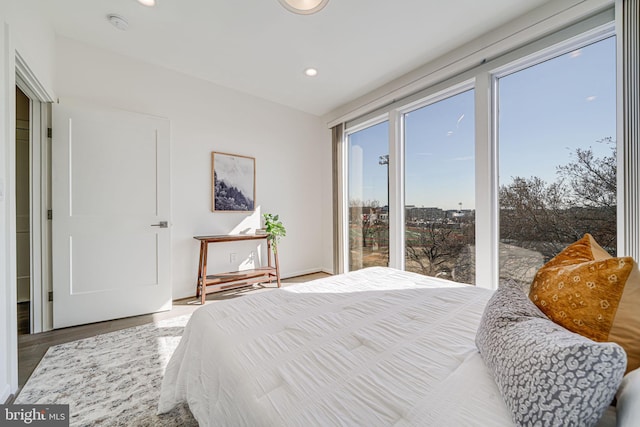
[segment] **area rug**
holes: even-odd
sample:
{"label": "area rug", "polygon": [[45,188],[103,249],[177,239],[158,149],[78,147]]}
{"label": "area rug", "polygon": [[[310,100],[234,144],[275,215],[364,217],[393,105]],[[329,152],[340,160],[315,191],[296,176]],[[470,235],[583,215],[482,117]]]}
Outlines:
{"label": "area rug", "polygon": [[164,370],[181,337],[189,315],[153,323],[54,346],[49,349],[17,397],[15,404],[70,404],[70,426],[198,426],[186,405],[182,405],[167,414],[155,415]]}

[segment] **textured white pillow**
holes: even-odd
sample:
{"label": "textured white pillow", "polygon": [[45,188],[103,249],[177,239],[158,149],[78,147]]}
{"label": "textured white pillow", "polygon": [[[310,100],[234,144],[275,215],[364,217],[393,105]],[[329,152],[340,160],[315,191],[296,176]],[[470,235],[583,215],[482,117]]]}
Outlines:
{"label": "textured white pillow", "polygon": [[617,399],[617,427],[638,427],[640,424],[640,368],[626,374],[623,379],[616,395]]}

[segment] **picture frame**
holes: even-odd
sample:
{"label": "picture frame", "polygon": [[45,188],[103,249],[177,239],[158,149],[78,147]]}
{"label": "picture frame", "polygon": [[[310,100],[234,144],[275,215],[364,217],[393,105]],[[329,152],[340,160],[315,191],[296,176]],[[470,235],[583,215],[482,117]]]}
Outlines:
{"label": "picture frame", "polygon": [[211,152],[211,159],[212,171],[211,175],[212,185],[212,212],[251,212],[255,210],[255,197],[256,193],[255,176],[256,165],[255,158],[241,155],[217,152]]}

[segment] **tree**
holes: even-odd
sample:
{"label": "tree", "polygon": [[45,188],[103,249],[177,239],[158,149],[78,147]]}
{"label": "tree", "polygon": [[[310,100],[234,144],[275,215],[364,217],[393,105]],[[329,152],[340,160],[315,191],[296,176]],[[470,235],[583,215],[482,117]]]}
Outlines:
{"label": "tree", "polygon": [[444,217],[442,221],[430,221],[422,227],[407,230],[406,245],[406,254],[408,258],[419,266],[423,274],[431,276],[446,275],[450,277],[455,267],[457,259],[462,250],[469,245],[472,241],[467,230],[473,228],[461,223],[448,223]]}
{"label": "tree", "polygon": [[599,158],[595,157],[592,148],[586,149],[577,148],[573,154],[576,160],[566,165],[557,167],[557,174],[569,182],[572,193],[571,203],[576,206],[599,208],[615,208],[617,201],[617,172],[616,147],[615,142],[610,136],[596,142],[603,144],[609,144],[612,155]]}
{"label": "tree", "polygon": [[501,186],[499,192],[501,214],[500,227],[502,240],[526,248],[534,249],[542,253],[547,260],[556,254],[569,243],[579,239],[588,231],[606,250],[615,253],[616,231],[616,161],[615,142],[609,137],[597,142],[611,145],[611,156],[596,157],[591,147],[587,149],[576,149],[572,154],[572,161],[556,168],[556,182],[548,183],[538,177],[525,178],[516,176],[510,184]]}
{"label": "tree", "polygon": [[617,198],[617,170],[616,141],[609,137],[596,142],[603,144],[608,144],[610,151],[610,156],[596,157],[591,148],[585,150],[576,149],[573,155],[575,160],[568,164],[557,168],[558,175],[562,177],[570,183],[571,195],[569,203],[574,216],[575,226],[580,233],[588,232],[606,249],[613,255],[615,252],[617,239],[616,222]]}
{"label": "tree", "polygon": [[357,200],[350,200],[350,224],[359,228],[362,241],[362,246],[363,248],[367,247],[368,238],[371,239],[380,227],[380,221],[377,214],[380,208],[380,203],[376,200],[368,200],[364,202]]}
{"label": "tree", "polygon": [[549,184],[538,177],[525,178],[516,176],[511,184],[500,187],[499,196],[501,211],[500,219],[501,241],[513,242],[522,247],[534,246],[545,254],[555,254],[566,240],[571,232],[566,216],[562,214],[565,207],[568,195],[562,181]]}

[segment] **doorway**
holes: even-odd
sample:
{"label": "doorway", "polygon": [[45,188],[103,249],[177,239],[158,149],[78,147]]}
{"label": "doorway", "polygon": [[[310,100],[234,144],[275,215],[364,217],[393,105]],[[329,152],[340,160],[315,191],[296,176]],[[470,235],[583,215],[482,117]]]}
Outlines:
{"label": "doorway", "polygon": [[18,67],[16,71],[15,97],[15,182],[13,188],[15,192],[15,229],[17,324],[17,335],[38,333],[52,329],[50,293],[51,289],[51,226],[49,218],[51,203],[51,161],[49,135],[51,106],[34,87],[33,83],[23,76],[29,73],[21,73],[22,68]]}
{"label": "doorway", "polygon": [[[51,283],[51,228],[47,218],[50,207],[51,181],[50,143],[48,138],[51,116],[51,104],[55,99],[46,87],[42,85],[26,62],[10,43],[0,49],[4,56],[5,68],[15,64],[15,74],[10,73],[3,76],[9,84],[8,91],[3,98],[8,103],[3,111],[4,118],[3,123],[9,129],[10,140],[6,141],[6,187],[1,194],[5,207],[7,228],[6,269],[9,288],[6,308],[10,316],[2,322],[7,335],[0,359],[5,361],[7,369],[5,377],[9,385],[1,394],[7,397],[19,387],[18,350],[21,341],[34,335],[18,335],[18,323],[22,326],[21,331],[33,334],[51,329],[51,304],[49,298]],[[14,312],[19,301],[23,303],[18,312]],[[22,196],[28,198],[28,207],[24,202]],[[28,250],[24,244],[25,239],[28,243]],[[15,55],[15,63],[10,56]]]}
{"label": "doorway", "polygon": [[17,292],[17,319],[18,335],[31,333],[31,226],[30,157],[30,98],[16,85],[16,102],[15,145],[16,161],[15,165],[16,177],[16,186],[15,190],[16,200],[16,252]]}

